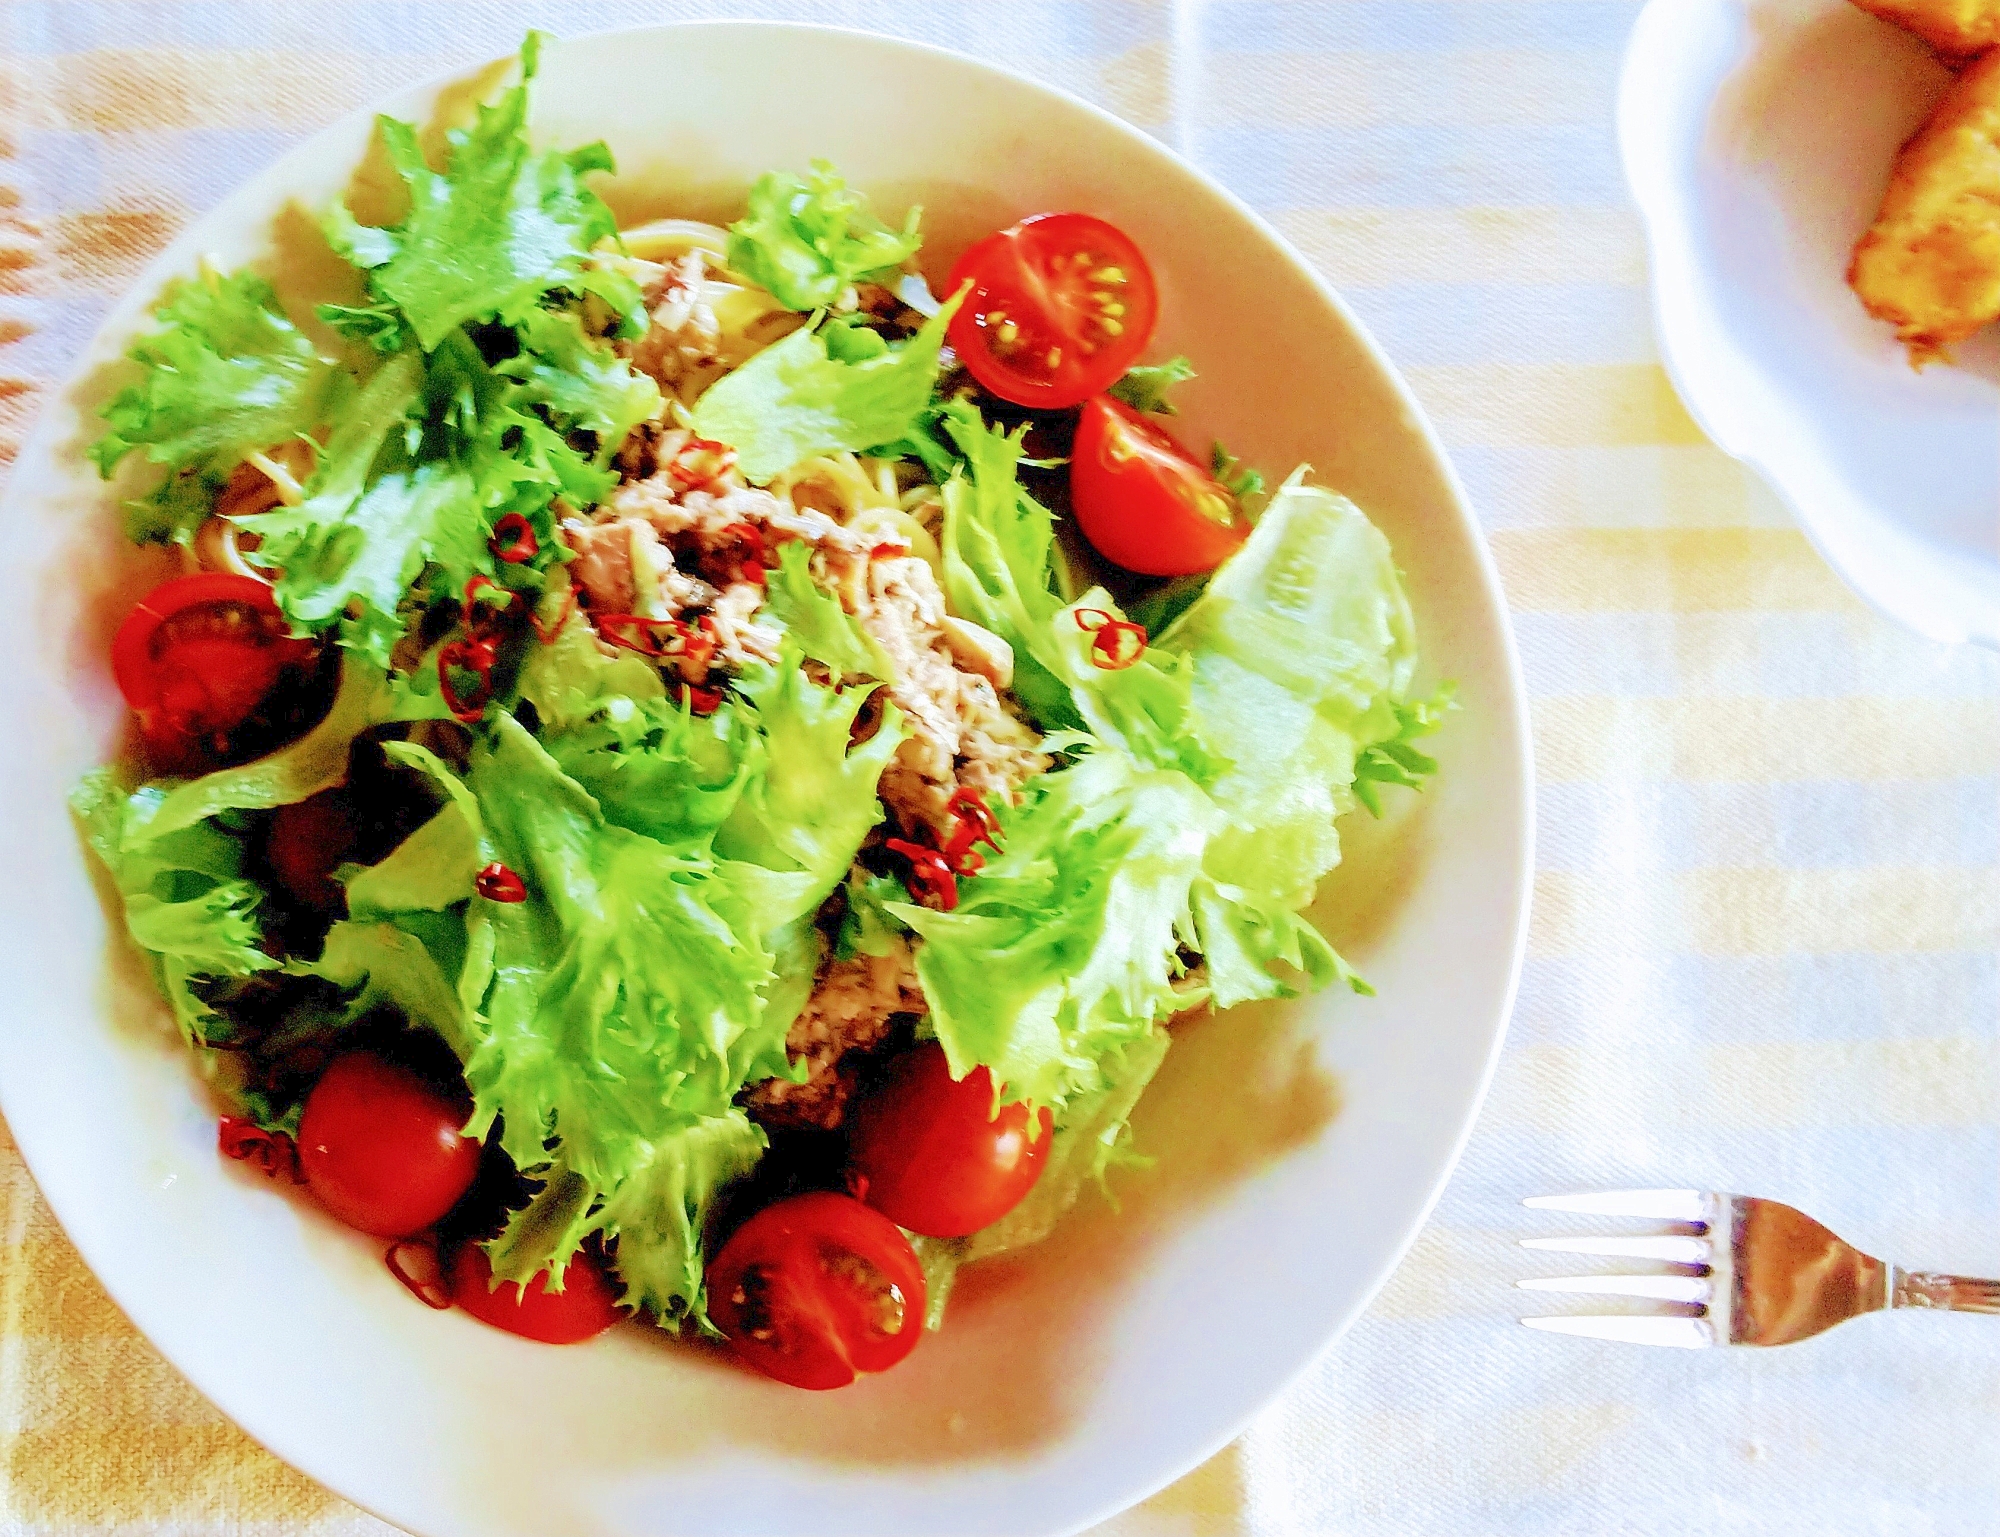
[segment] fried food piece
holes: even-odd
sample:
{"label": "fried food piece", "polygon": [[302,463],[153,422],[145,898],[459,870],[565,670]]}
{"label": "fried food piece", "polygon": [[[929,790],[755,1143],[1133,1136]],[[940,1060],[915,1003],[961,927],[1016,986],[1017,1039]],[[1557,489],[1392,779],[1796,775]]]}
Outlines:
{"label": "fried food piece", "polygon": [[1919,36],[1944,55],[1968,57],[2000,44],[2000,0],[1853,0],[1857,6]]}
{"label": "fried food piece", "polygon": [[2000,317],[2000,52],[1990,52],[1965,71],[1926,124],[1899,153],[1878,219],[1856,248],[1847,280],[1872,315],[1894,324],[1917,366],[1946,355],[1946,349]]}

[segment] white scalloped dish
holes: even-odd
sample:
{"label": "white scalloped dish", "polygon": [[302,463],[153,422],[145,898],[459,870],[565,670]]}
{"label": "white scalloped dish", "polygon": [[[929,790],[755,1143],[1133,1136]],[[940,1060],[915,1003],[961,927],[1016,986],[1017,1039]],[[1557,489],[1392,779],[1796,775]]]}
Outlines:
{"label": "white scalloped dish", "polygon": [[[620,169],[605,194],[628,222],[674,212],[733,218],[759,172],[831,158],[883,209],[924,204],[928,259],[945,264],[973,238],[1036,210],[1080,207],[1117,222],[1147,251],[1164,289],[1157,353],[1199,360],[1183,403],[1189,440],[1220,436],[1261,465],[1304,463],[1364,506],[1398,551],[1431,677],[1455,678],[1463,707],[1435,739],[1441,774],[1378,824],[1362,818],[1314,916],[1378,992],[1233,1011],[1181,1034],[1134,1127],[1157,1166],[1121,1183],[1122,1213],[1091,1196],[1042,1248],[967,1271],[944,1327],[895,1371],[830,1394],[803,1394],[635,1324],[573,1349],[544,1347],[414,1303],[384,1270],[379,1247],[217,1155],[214,1111],[100,899],[63,801],[80,772],[107,757],[124,717],[106,662],[106,637],[134,594],[111,499],[83,454],[123,353],[165,284],[203,257],[275,270],[317,239],[310,221],[362,162],[373,114],[347,117],[264,171],[176,241],[120,303],[46,412],[15,470],[5,510],[11,560],[0,574],[0,691],[12,728],[0,745],[1,928],[14,963],[0,980],[0,1108],[64,1228],[120,1306],[174,1364],[259,1442],[349,1498],[424,1537],[1047,1536],[1101,1521],[1217,1450],[1352,1322],[1414,1238],[1469,1132],[1504,1030],[1525,939],[1532,801],[1521,685],[1491,560],[1431,432],[1393,369],[1325,285],[1243,206],[1135,130],[1070,98],[955,55],[859,33],[730,22],[636,30],[551,45],[538,80],[533,128],[543,143],[610,142]],[[401,92],[382,109],[422,123],[464,80]]]}
{"label": "white scalloped dish", "polygon": [[1891,327],[1871,319],[1844,282],[1853,245],[1874,218],[1898,148],[1924,122],[1951,77],[1918,40],[1840,0],[1652,0],[1634,29],[1625,64],[1618,119],[1626,172],[1649,236],[1660,341],[1666,364],[1689,410],[1717,444],[1763,474],[1836,570],[1865,600],[1934,640],[2000,645],[2000,329],[1991,328],[1957,349],[1953,360],[1915,371]]}

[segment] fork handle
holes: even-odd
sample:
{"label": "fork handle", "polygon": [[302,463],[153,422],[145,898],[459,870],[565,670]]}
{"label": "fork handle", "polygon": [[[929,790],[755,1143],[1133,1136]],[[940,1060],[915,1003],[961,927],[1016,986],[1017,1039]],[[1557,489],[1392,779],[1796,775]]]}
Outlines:
{"label": "fork handle", "polygon": [[1889,1305],[1893,1308],[1911,1307],[1992,1314],[2000,1314],[2000,1281],[1958,1276],[1944,1273],[1911,1271],[1892,1266]]}

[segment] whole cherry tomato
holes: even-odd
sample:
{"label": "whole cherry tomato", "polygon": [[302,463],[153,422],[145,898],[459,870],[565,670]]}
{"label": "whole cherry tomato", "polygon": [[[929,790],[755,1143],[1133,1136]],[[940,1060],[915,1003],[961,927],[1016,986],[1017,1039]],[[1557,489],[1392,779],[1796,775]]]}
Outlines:
{"label": "whole cherry tomato", "polygon": [[1048,1109],[1039,1111],[1031,1132],[1028,1107],[1016,1102],[995,1108],[993,1082],[983,1066],[954,1081],[943,1048],[933,1040],[898,1057],[881,1086],[858,1103],[852,1113],[849,1169],[864,1181],[861,1198],[903,1228],[929,1236],[954,1237],[973,1233],[1002,1217],[1022,1200],[1038,1180],[1053,1136]]}
{"label": "whole cherry tomato", "polygon": [[479,1244],[468,1242],[459,1249],[451,1265],[451,1293],[453,1302],[492,1326],[548,1344],[572,1344],[594,1337],[621,1319],[617,1290],[602,1264],[587,1252],[576,1253],[564,1268],[560,1292],[547,1290],[547,1274],[538,1275],[527,1287],[503,1280],[495,1287],[489,1259]]}
{"label": "whole cherry tomato", "polygon": [[367,1051],[353,1051],[333,1061],[306,1097],[297,1142],[301,1168],[310,1191],[333,1216],[360,1231],[384,1237],[405,1237],[432,1226],[456,1204],[478,1173],[481,1144],[460,1134],[469,1109],[415,1074]]}
{"label": "whole cherry tomato", "polygon": [[344,787],[336,787],[277,809],[270,822],[264,845],[265,858],[280,885],[303,905],[324,913],[339,913],[345,910],[345,891],[333,877],[334,870],[355,858],[360,836],[352,797]]}

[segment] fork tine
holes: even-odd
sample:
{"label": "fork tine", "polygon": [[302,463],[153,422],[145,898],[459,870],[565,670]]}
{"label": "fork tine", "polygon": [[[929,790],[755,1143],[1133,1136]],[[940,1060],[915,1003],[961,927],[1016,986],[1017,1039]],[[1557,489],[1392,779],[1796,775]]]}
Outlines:
{"label": "fork tine", "polygon": [[1535,1238],[1518,1240],[1524,1248],[1615,1257],[1648,1259],[1694,1265],[1708,1265],[1711,1257],[1710,1245],[1704,1237],[1660,1235],[1635,1237],[1597,1236],[1566,1238]]}
{"label": "fork tine", "polygon": [[1717,1343],[1715,1326],[1704,1318],[1605,1315],[1601,1316],[1570,1316],[1530,1317],[1519,1320],[1524,1325],[1538,1330],[1620,1342],[1681,1348],[1703,1348]]}
{"label": "fork tine", "polygon": [[1680,1303],[1707,1304],[1712,1297],[1712,1284],[1706,1277],[1681,1275],[1604,1275],[1527,1279],[1516,1282],[1518,1288],[1527,1290],[1627,1295]]}
{"label": "fork tine", "polygon": [[1683,1189],[1658,1189],[1654,1190],[1628,1190],[1526,1198],[1522,1204],[1530,1208],[1585,1214],[1637,1217],[1686,1222],[1706,1221],[1708,1201],[1703,1192]]}

